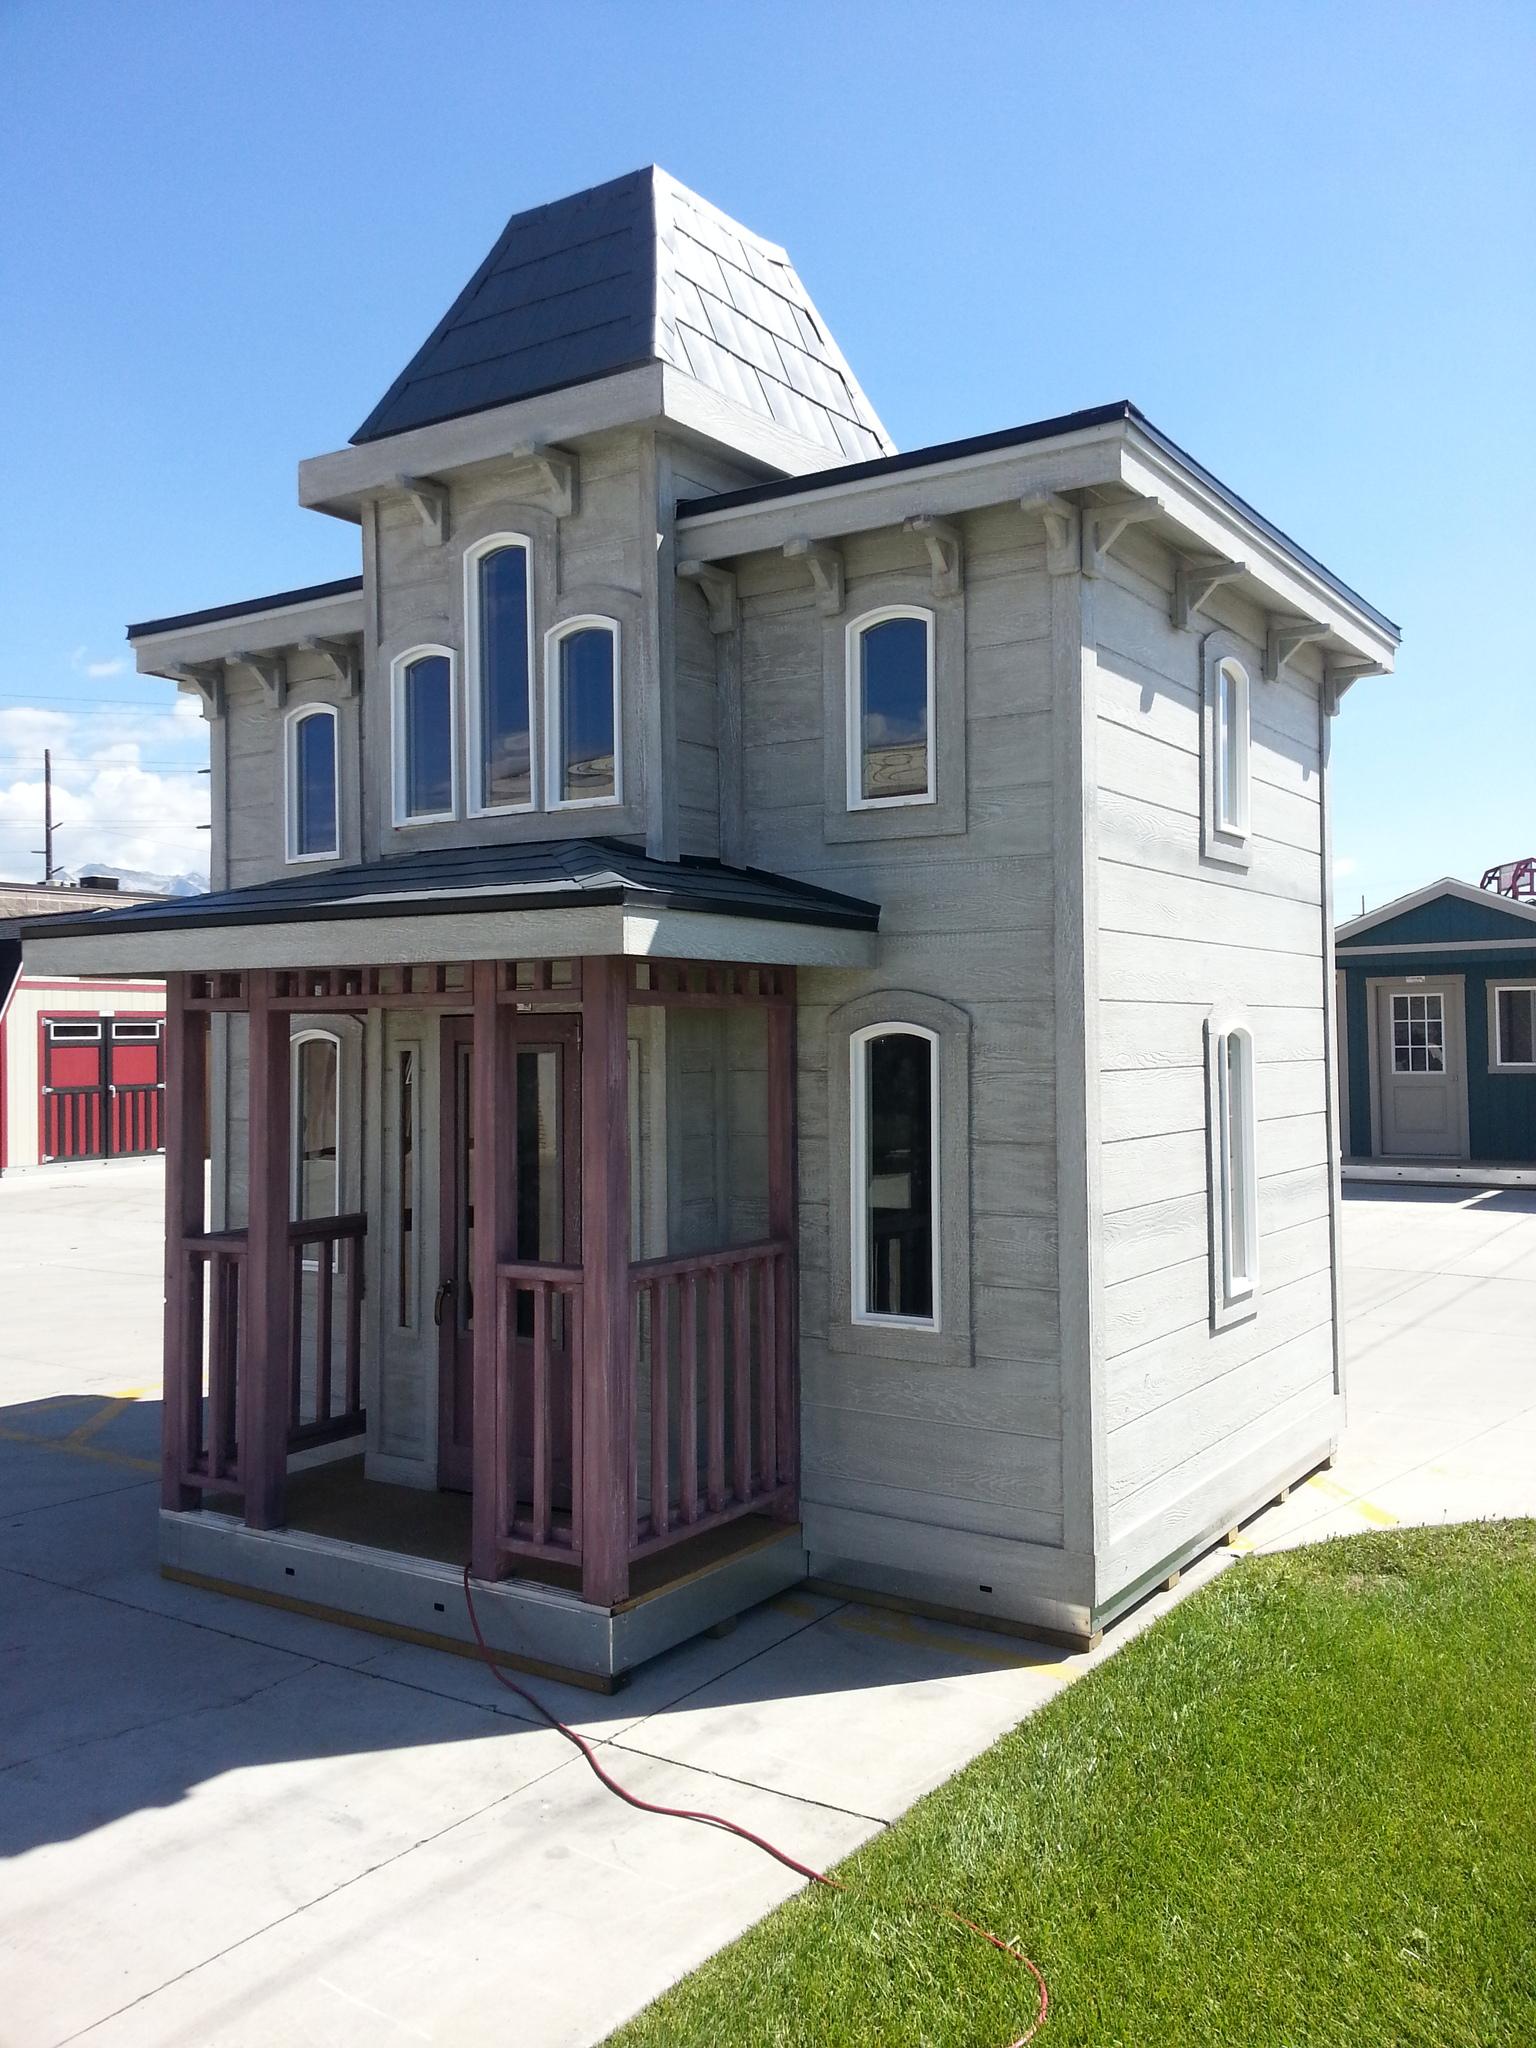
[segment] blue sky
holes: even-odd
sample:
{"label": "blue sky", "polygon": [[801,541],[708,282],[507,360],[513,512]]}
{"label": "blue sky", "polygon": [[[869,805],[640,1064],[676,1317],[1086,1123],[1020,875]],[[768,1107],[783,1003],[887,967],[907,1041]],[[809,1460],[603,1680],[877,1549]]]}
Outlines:
{"label": "blue sky", "polygon": [[1398,677],[1355,687],[1337,729],[1339,909],[1536,849],[1531,593],[1536,171],[1528,98],[1536,67],[1536,12],[1519,5],[988,5],[736,0],[734,5],[244,0],[5,0],[0,15],[6,118],[0,129],[0,378],[7,487],[0,495],[0,874],[35,873],[41,745],[61,758],[59,857],[175,871],[206,858],[202,730],[125,660],[124,622],[356,571],[356,529],[297,509],[295,463],[345,442],[516,210],[655,159],[756,230],[784,243],[900,446],[917,445],[1125,397],[1404,627]]}

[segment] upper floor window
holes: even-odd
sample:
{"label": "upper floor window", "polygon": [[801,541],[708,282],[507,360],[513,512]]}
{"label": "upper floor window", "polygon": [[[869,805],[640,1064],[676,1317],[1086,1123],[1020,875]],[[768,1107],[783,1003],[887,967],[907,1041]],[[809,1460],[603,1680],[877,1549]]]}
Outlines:
{"label": "upper floor window", "polygon": [[288,720],[286,772],[287,800],[287,858],[291,861],[335,857],[339,850],[337,747],[337,715],[333,707],[311,706],[292,711]]}
{"label": "upper floor window", "polygon": [[1244,839],[1249,831],[1250,807],[1250,739],[1249,680],[1246,670],[1234,658],[1221,661],[1217,674],[1215,713],[1215,819],[1218,830]]}
{"label": "upper floor window", "polygon": [[919,607],[889,606],[856,619],[847,628],[846,654],[848,803],[850,809],[935,801],[933,750],[935,682],[933,613]]}
{"label": "upper floor window", "polygon": [[457,733],[452,654],[443,647],[420,647],[400,656],[393,664],[394,812],[396,825],[454,818],[458,808]]}
{"label": "upper floor window", "polygon": [[1208,1075],[1212,1128],[1213,1317],[1217,1326],[1256,1307],[1258,1284],[1257,1130],[1255,1100],[1253,1035],[1245,1025],[1208,1030]]}
{"label": "upper floor window", "polygon": [[481,543],[466,556],[466,610],[473,790],[472,807],[478,811],[531,809],[535,799],[532,743],[530,545],[523,535],[496,535]]}
{"label": "upper floor window", "polygon": [[855,1322],[888,1322],[933,1329],[939,1328],[938,1206],[939,1106],[937,1033],[914,1025],[874,1025],[854,1033],[850,1042],[852,1309]]}
{"label": "upper floor window", "polygon": [[619,699],[619,626],[614,619],[581,617],[564,622],[548,636],[546,669],[549,803],[554,807],[616,802],[621,788],[621,715]]}

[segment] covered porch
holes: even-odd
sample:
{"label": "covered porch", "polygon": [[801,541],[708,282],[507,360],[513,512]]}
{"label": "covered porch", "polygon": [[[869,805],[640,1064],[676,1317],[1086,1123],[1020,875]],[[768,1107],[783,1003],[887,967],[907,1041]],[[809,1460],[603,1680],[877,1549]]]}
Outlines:
{"label": "covered porch", "polygon": [[[519,941],[554,934],[548,895],[531,915],[454,914],[438,878],[409,929],[411,959],[355,958],[383,926],[328,913],[238,930],[261,890],[229,892],[223,915],[184,911],[177,932],[141,942],[167,958],[165,1366],[161,1557],[171,1574],[455,1647],[468,1634],[458,1571],[470,1563],[487,1636],[503,1654],[598,1682],[804,1576],[799,1538],[795,1112],[797,960],[867,956],[871,908],[811,890],[778,907],[771,916],[683,915],[716,958],[651,951],[667,920],[574,913],[558,929],[569,950],[529,953]],[[328,1128],[317,1128],[301,1046],[345,1034],[357,1072],[330,1071]],[[227,960],[233,950],[283,964],[189,966],[187,956]],[[409,914],[392,889],[386,922],[398,932]],[[457,957],[420,957],[451,935]],[[316,1171],[334,1194],[310,1200]]]}

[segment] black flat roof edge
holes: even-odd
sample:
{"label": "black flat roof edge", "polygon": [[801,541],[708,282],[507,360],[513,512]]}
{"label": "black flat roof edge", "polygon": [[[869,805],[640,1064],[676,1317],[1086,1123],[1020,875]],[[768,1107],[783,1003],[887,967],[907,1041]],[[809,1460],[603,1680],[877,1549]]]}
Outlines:
{"label": "black flat roof edge", "polygon": [[128,625],[125,634],[129,640],[291,606],[361,592],[364,578],[358,575],[267,595],[243,602],[226,604]]}
{"label": "black flat roof edge", "polygon": [[1227,504],[1316,573],[1326,584],[1395,638],[1400,639],[1400,627],[1153,424],[1132,401],[1125,400],[977,436],[901,452],[895,455],[741,488],[715,497],[679,501],[675,512],[678,521],[842,486],[982,455],[1119,421],[1131,423],[1207,485]]}
{"label": "black flat roof edge", "polygon": [[387,917],[576,908],[662,908],[775,923],[802,923],[837,929],[877,931],[880,908],[856,898],[841,898],[844,909],[831,904],[748,905],[680,889],[654,889],[612,885],[598,889],[577,886],[539,891],[491,891],[419,897],[411,901],[371,897],[313,906],[248,905],[217,912],[158,912],[148,915],[105,913],[85,918],[54,917],[24,921],[19,929],[22,939],[88,936],[109,930],[119,936],[128,931],[148,933],[184,932],[242,926],[325,922]]}

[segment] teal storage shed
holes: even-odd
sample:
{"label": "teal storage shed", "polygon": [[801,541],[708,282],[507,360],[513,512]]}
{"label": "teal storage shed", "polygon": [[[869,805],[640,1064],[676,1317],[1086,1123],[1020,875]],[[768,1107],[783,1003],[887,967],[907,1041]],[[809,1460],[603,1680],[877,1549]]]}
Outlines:
{"label": "teal storage shed", "polygon": [[1529,862],[1490,872],[1481,888],[1448,877],[1338,927],[1336,952],[1342,1131],[1345,1177],[1536,1183],[1536,900],[1502,893],[1499,880],[1528,872]]}

